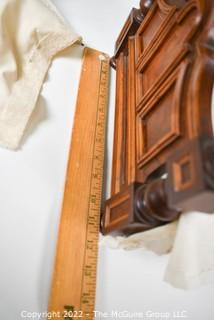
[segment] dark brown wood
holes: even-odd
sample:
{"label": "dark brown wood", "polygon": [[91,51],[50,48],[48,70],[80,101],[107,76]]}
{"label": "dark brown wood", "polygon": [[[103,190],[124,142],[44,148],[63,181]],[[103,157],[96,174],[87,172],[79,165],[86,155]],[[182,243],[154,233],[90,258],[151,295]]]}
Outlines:
{"label": "dark brown wood", "polygon": [[161,178],[155,180],[150,183],[146,184],[133,183],[123,192],[119,193],[106,202],[106,210],[101,222],[101,228],[104,234],[115,231],[118,235],[119,233],[128,235],[134,233],[144,230],[147,230],[164,224],[175,219],[179,216],[180,212],[178,209],[170,208],[168,205],[166,190],[166,180]]}
{"label": "dark brown wood", "polygon": [[175,205],[180,207],[184,210],[195,210],[210,213],[214,213],[213,195],[214,185],[214,139],[210,139],[206,137],[199,137],[191,140],[181,148],[174,151],[174,152],[167,162],[167,168],[168,176],[166,189],[168,196],[168,201],[169,205]]}
{"label": "dark brown wood", "polygon": [[116,42],[115,55],[112,59],[112,66],[116,69],[117,83],[116,92],[115,127],[111,197],[106,204],[106,210],[102,222],[102,231],[106,233],[115,231],[128,234],[149,229],[176,219],[182,210],[198,210],[208,212],[214,212],[213,192],[214,188],[214,162],[213,129],[211,119],[211,101],[214,76],[214,0],[140,0],[140,9],[132,10]]}

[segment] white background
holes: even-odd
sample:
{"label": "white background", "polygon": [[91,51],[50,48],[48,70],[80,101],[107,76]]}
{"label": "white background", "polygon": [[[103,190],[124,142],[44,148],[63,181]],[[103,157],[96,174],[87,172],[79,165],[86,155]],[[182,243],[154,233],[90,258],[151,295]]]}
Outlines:
{"label": "white background", "polygon": [[[42,312],[46,310],[47,306],[52,268],[64,181],[65,172],[71,132],[75,101],[81,63],[82,48],[77,47],[68,50],[55,59],[53,63],[45,83],[34,115],[20,150],[15,152],[0,148],[0,167],[1,171],[0,190],[1,200],[0,233],[1,237],[0,246],[1,259],[0,286],[0,318],[6,320],[17,320],[22,319],[20,314],[22,310]],[[129,252],[100,248],[96,309],[101,311],[122,310],[127,310],[131,312],[152,310],[154,312],[168,312],[180,310],[186,310],[190,320],[214,320],[214,306],[213,301],[214,287],[210,286],[187,292],[173,288],[162,280],[168,257],[166,256],[158,257],[151,253],[140,250]],[[138,1],[130,0],[54,0],[54,2],[76,32],[82,35],[86,44],[113,55],[114,42],[132,6],[138,6]],[[112,76],[110,102],[108,148],[108,185],[111,169],[111,156],[114,100],[114,88],[115,80],[113,71]]]}

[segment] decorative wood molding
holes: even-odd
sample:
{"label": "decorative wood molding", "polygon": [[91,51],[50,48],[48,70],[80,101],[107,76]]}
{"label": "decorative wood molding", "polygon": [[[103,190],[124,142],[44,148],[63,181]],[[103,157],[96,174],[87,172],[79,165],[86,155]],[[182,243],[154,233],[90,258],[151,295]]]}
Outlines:
{"label": "decorative wood molding", "polygon": [[167,165],[168,178],[166,181],[166,187],[168,198],[168,202],[170,206],[180,206],[183,210],[200,211],[210,213],[214,212],[213,198],[214,182],[214,138],[210,139],[206,137],[194,138],[188,142],[181,148],[179,148],[172,153],[171,157],[168,158]]}
{"label": "decorative wood molding", "polygon": [[211,118],[211,102],[214,74],[214,0],[141,0],[139,9],[132,10],[116,43],[115,55],[112,60],[112,65],[116,70],[117,82],[116,93],[115,126],[111,198],[106,203],[106,210],[102,219],[102,229],[103,233],[115,232],[129,234],[153,228],[176,219],[183,210],[198,210],[206,212],[214,212],[213,192],[214,188],[214,147],[213,130]]}
{"label": "decorative wood molding", "polygon": [[[189,62],[187,61],[177,68],[162,85],[161,84],[155,93],[154,91],[148,103],[142,106],[137,113],[137,156],[138,154],[137,165],[140,168],[163,149],[170,145],[173,141],[181,136],[180,115],[182,91],[183,89],[184,79],[188,68]],[[155,131],[153,126],[157,124],[157,120],[158,116],[164,123],[160,129]],[[152,138],[152,139],[149,146],[149,139]],[[152,114],[152,116],[148,116]]]}

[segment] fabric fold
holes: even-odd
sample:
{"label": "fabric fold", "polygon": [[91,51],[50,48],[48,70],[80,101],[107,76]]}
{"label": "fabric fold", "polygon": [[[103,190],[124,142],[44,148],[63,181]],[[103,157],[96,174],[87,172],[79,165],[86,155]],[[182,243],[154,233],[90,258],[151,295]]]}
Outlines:
{"label": "fabric fold", "polygon": [[168,282],[174,287],[181,289],[188,290],[214,283],[214,214],[208,214],[200,212],[186,212],[181,215],[178,221],[147,231],[138,233],[127,237],[121,237],[101,236],[100,241],[100,245],[109,247],[115,249],[133,250],[139,248],[151,251],[159,255],[168,254],[169,252],[169,257],[164,276],[164,281]]}
{"label": "fabric fold", "polygon": [[4,0],[0,7],[0,22],[2,26],[0,33],[0,87],[3,88],[0,99],[0,144],[5,147],[13,149],[17,149],[19,145],[25,129],[36,103],[47,72],[50,66],[52,60],[57,53],[74,44],[81,41],[81,37],[71,30],[66,24],[52,3],[47,0]]}

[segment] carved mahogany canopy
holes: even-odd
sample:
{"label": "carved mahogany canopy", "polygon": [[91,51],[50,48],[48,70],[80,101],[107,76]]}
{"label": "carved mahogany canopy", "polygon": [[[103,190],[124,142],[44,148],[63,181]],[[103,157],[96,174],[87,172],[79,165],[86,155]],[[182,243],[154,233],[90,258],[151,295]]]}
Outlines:
{"label": "carved mahogany canopy", "polygon": [[140,8],[132,10],[116,42],[115,54],[110,63],[116,70],[116,98],[113,164],[111,197],[106,203],[106,209],[102,219],[102,231],[106,233],[115,231],[129,234],[135,232],[149,229],[176,219],[182,210],[199,210],[209,212],[214,212],[213,192],[214,188],[214,150],[213,129],[211,119],[211,101],[214,76],[214,0],[145,0],[140,2]]}

